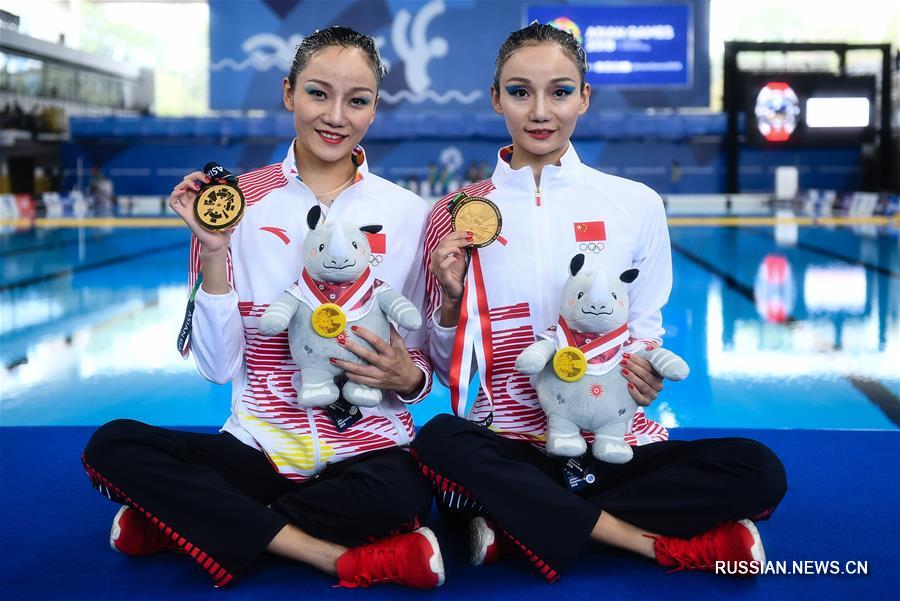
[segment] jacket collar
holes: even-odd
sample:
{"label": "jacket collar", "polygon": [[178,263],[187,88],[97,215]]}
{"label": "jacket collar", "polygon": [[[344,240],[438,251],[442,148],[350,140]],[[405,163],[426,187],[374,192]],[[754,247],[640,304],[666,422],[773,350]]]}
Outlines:
{"label": "jacket collar", "polygon": [[[492,181],[498,188],[502,188],[534,193],[535,189],[533,170],[528,166],[517,169],[513,169],[510,164],[512,153],[512,145],[499,149],[496,168],[492,176]],[[541,188],[548,187],[557,181],[565,181],[570,182],[579,177],[582,164],[572,143],[570,142],[558,165],[548,165],[543,167],[541,174]]]}
{"label": "jacket collar", "polygon": [[[286,155],[282,163],[282,171],[286,179],[293,184],[297,185],[307,192],[311,194],[308,187],[304,184],[299,174],[295,157],[294,148],[295,139],[291,143],[288,148]],[[350,158],[353,163],[356,167],[356,173],[354,177],[354,185],[367,177],[369,173],[365,151],[361,146],[356,146],[351,153]]]}

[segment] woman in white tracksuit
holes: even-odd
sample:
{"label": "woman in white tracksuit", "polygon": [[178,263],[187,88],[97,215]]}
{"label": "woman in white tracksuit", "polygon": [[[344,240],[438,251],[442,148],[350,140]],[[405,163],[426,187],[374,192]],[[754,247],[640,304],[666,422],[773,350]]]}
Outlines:
{"label": "woman in white tracksuit", "polygon": [[[293,113],[296,137],[281,162],[241,175],[238,183],[248,203],[243,218],[233,230],[211,233],[198,226],[191,210],[204,175],[189,174],[174,190],[169,203],[192,230],[190,282],[196,295],[191,346],[200,373],[210,381],[232,384],[232,413],[219,434],[201,434],[159,428],[131,420],[115,420],[97,430],[84,452],[84,465],[94,485],[124,506],[112,522],[112,548],[132,556],[177,549],[190,556],[220,586],[228,583],[266,550],[337,575],[342,585],[354,587],[385,581],[425,589],[442,584],[443,568],[436,538],[422,525],[433,501],[430,487],[406,449],[415,432],[407,404],[421,400],[430,391],[431,369],[420,331],[382,341],[361,329],[345,332],[344,347],[369,361],[366,366],[336,360],[349,379],[387,391],[380,405],[359,410],[303,409],[296,402],[300,374],[290,355],[286,332],[270,337],[260,334],[260,318],[267,306],[299,279],[303,266],[302,246],[316,208],[328,223],[340,220],[383,226],[370,239],[372,273],[422,307],[421,240],[428,209],[421,198],[369,172],[363,150],[357,145],[374,119],[383,68],[373,40],[348,28],[332,27],[306,36],[283,83],[283,105]],[[317,281],[322,297],[341,304],[347,286]]]}
{"label": "woman in white tracksuit", "polygon": [[[485,197],[496,204],[502,216],[502,238],[477,251],[477,259],[467,260],[465,249],[474,240],[469,232],[452,232],[448,205],[459,193],[450,194],[432,209],[426,232],[425,252],[430,261],[427,284],[431,355],[438,375],[450,384],[455,416],[440,415],[424,426],[412,447],[417,459],[433,481],[446,508],[470,517],[472,563],[490,563],[510,548],[525,555],[547,580],[556,580],[587,540],[622,547],[677,569],[712,569],[716,560],[763,561],[762,540],[750,518],[767,518],[787,490],[782,463],[766,446],[743,438],[669,442],[666,430],[637,410],[626,440],[634,447],[634,459],[624,464],[594,463],[594,484],[570,491],[560,461],[545,455],[546,419],[527,376],[514,371],[515,357],[558,320],[560,294],[573,255],[581,252],[613,274],[637,267],[640,276],[628,287],[630,306],[628,325],[633,342],[659,346],[663,335],[661,312],[672,286],[671,253],[663,203],[657,194],[642,184],[599,172],[583,164],[570,140],[578,117],[588,109],[590,95],[584,51],[569,33],[536,23],[511,34],[500,50],[491,92],[493,108],[505,119],[513,144],[500,150],[492,178],[461,189],[466,195]],[[617,359],[636,403],[649,406],[663,386],[647,361],[620,350]],[[465,391],[469,345],[473,345],[481,386],[473,407],[467,407]],[[483,302],[477,318],[470,316],[459,326],[464,288]],[[481,271],[470,282],[465,277],[474,267]]]}

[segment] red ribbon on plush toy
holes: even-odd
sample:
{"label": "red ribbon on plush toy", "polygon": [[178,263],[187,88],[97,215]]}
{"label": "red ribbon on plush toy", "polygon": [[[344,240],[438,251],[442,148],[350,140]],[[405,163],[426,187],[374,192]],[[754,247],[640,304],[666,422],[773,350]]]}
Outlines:
{"label": "red ribbon on plush toy", "polygon": [[299,280],[286,291],[315,311],[320,306],[330,304],[336,305],[345,313],[347,321],[355,321],[368,313],[374,301],[375,293],[390,288],[387,284],[375,278],[370,268],[366,267],[365,271],[345,290],[335,299],[328,298],[305,268]]}
{"label": "red ribbon on plush toy", "polygon": [[582,351],[587,361],[604,354],[625,344],[630,339],[630,335],[627,323],[583,345],[579,345],[569,326],[563,317],[559,316],[556,329],[556,338],[559,346],[563,347],[568,346],[574,347]]}

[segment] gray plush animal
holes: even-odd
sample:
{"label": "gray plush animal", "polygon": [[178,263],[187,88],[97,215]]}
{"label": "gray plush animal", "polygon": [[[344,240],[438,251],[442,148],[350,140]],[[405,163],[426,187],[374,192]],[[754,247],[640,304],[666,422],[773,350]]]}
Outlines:
{"label": "gray plush animal", "polygon": [[[305,270],[297,283],[281,295],[261,316],[259,328],[261,333],[270,337],[288,328],[291,355],[302,374],[302,384],[298,394],[298,405],[303,408],[324,407],[338,399],[340,393],[334,379],[344,372],[329,361],[331,357],[360,364],[366,363],[338,343],[346,337],[345,329],[354,325],[366,328],[388,342],[390,335],[390,320],[408,330],[418,330],[422,324],[421,314],[410,301],[386,284],[372,277],[369,267],[370,248],[366,234],[381,231],[381,225],[360,226],[344,222],[320,224],[321,209],[315,205],[307,215],[309,230],[303,244]],[[352,404],[363,407],[372,407],[381,403],[383,390],[348,381],[342,387],[343,397]],[[361,338],[354,341],[370,350],[371,346]],[[333,304],[341,305],[341,312],[336,311]],[[341,318],[340,312],[346,317],[346,325]],[[318,331],[312,326],[315,318]]]}
{"label": "gray plush animal", "polygon": [[[516,370],[526,374],[536,374],[535,385],[540,403],[548,417],[547,453],[568,457],[578,457],[586,451],[587,445],[581,434],[582,430],[591,431],[595,437],[591,452],[599,460],[611,463],[626,463],[634,456],[631,447],[624,440],[637,406],[627,389],[627,382],[617,368],[625,351],[646,358],[660,375],[671,380],[681,380],[688,376],[689,368],[683,359],[662,347],[648,352],[643,344],[630,339],[626,323],[629,309],[629,299],[625,284],[633,282],[638,275],[638,269],[629,269],[617,277],[608,277],[599,270],[582,270],[585,259],[581,253],[571,259],[570,275],[563,288],[559,320],[556,328],[540,335],[541,339],[527,347],[516,359]],[[577,353],[566,355],[566,348],[575,346],[585,353],[588,362],[578,367]],[[568,381],[557,375],[554,362],[560,372]]]}

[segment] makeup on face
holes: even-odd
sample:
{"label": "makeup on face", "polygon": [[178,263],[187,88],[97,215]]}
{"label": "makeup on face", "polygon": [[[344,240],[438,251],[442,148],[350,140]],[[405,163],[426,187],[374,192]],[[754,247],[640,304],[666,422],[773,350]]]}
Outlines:
{"label": "makeup on face", "polygon": [[[520,79],[524,83],[516,84],[509,84],[504,87],[506,94],[511,97],[523,99],[541,92],[539,91],[535,92],[531,87],[530,80],[518,78],[515,79]],[[575,85],[567,83],[558,83],[563,81],[568,82],[570,78],[558,78],[558,80],[550,82],[550,86],[547,92],[551,97],[558,98],[564,98],[573,94],[576,89]]]}
{"label": "makeup on face", "polygon": [[292,104],[298,149],[302,159],[313,159],[328,163],[345,159],[366,133],[374,117],[376,90],[375,80],[369,60],[361,51],[331,45],[312,56],[298,76]]}
{"label": "makeup on face", "polygon": [[522,47],[509,56],[500,75],[500,88],[494,98],[494,106],[504,117],[508,129],[513,139],[515,162],[526,164],[544,164],[557,161],[567,147],[578,117],[587,107],[586,98],[582,96],[578,69],[571,59],[554,44],[540,44]]}

